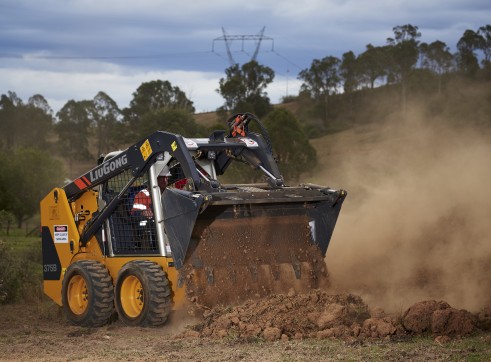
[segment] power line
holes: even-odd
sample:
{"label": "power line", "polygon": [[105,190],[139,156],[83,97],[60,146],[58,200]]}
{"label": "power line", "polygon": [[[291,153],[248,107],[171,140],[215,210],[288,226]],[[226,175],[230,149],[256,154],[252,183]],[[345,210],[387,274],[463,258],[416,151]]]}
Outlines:
{"label": "power line", "polygon": [[152,59],[169,57],[180,56],[186,56],[202,54],[210,54],[214,52],[210,51],[195,51],[193,52],[171,53],[164,53],[141,55],[104,56],[78,56],[80,55],[73,56],[51,55],[30,55],[6,53],[0,53],[0,57],[5,59],[9,58],[14,59],[31,60],[29,59],[52,60],[114,60],[137,59]]}
{"label": "power line", "polygon": [[293,62],[289,60],[289,59],[275,51],[273,51],[274,54],[288,62],[290,64],[297,68],[298,70],[302,70],[302,68]]}
{"label": "power line", "polygon": [[[215,50],[213,46],[211,51],[170,52],[166,53],[147,54],[137,55],[123,55],[119,56],[113,55],[92,55],[86,56],[76,55],[72,56],[68,55],[39,55],[31,54],[9,53],[0,53],[0,59],[34,60],[131,60],[154,59],[173,57],[186,57],[200,55],[213,54],[223,59],[228,59]],[[251,57],[251,60],[255,60],[260,51],[260,46],[263,39],[272,41],[272,46],[271,50],[261,51],[265,53],[272,53],[284,60],[297,69],[302,71],[302,68],[285,56],[281,54],[274,49],[274,39],[263,35],[264,27],[258,35],[227,35],[226,41],[239,40],[243,41],[252,40],[260,40],[257,45],[255,51]],[[233,54],[238,53],[243,53],[249,56],[242,45],[241,51],[232,51],[229,47],[227,50],[229,64],[233,60],[232,66],[236,64],[234,59]],[[221,37],[213,40],[214,42],[218,40],[225,40],[225,38]]]}

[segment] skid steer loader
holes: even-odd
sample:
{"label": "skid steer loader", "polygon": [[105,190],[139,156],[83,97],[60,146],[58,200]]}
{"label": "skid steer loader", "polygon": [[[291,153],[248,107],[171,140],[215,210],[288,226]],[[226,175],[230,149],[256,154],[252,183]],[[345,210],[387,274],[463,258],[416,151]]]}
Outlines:
{"label": "skid steer loader", "polygon": [[[69,322],[80,326],[93,327],[105,325],[116,311],[123,323],[132,326],[157,326],[165,323],[171,311],[191,301],[199,305],[211,306],[217,303],[234,303],[292,289],[299,291],[319,287],[328,280],[324,258],[346,192],[316,185],[286,186],[275,161],[267,132],[252,114],[245,113],[233,116],[228,120],[229,130],[213,132],[209,138],[187,138],[167,132],[157,131],[123,151],[113,152],[100,159],[97,166],[62,188],[54,188],[41,202],[41,211],[44,291],[51,299],[62,307]],[[226,184],[219,181],[232,162],[246,163],[263,175],[265,183],[243,184]],[[260,132],[248,132],[251,120],[259,124]],[[166,180],[163,194],[159,184],[162,177]]]}

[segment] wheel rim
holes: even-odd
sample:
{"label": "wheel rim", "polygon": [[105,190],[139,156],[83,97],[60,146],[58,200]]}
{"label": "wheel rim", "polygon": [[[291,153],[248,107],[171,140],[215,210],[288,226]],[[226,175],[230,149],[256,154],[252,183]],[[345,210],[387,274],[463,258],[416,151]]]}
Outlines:
{"label": "wheel rim", "polygon": [[79,275],[74,275],[70,280],[68,287],[67,295],[68,303],[70,309],[74,314],[79,315],[83,314],[87,309],[89,301],[87,286],[85,279]]}
{"label": "wheel rim", "polygon": [[121,287],[121,291],[120,295],[121,305],[124,312],[127,316],[131,318],[135,318],[139,316],[143,310],[144,304],[143,288],[140,281],[136,276],[131,275],[123,280]]}

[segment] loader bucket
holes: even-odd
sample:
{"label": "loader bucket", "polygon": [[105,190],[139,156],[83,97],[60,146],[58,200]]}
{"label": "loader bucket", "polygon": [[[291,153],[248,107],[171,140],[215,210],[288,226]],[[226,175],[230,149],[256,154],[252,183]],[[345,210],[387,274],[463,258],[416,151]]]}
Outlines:
{"label": "loader bucket", "polygon": [[328,285],[328,276],[324,258],[346,192],[342,191],[291,188],[282,191],[239,192],[212,194],[205,209],[199,215],[198,206],[207,196],[191,198],[190,193],[171,191],[164,196],[164,222],[176,267],[179,271],[179,286],[185,286],[189,298],[197,303],[209,306],[219,303],[237,303],[248,299],[275,293],[285,293],[292,289],[299,292]]}

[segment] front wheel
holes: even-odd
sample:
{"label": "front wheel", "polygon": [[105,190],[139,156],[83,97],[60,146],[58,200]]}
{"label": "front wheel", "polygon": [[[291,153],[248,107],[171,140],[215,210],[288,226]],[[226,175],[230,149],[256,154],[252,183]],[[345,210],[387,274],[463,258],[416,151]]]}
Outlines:
{"label": "front wheel", "polygon": [[119,318],[127,325],[132,326],[158,326],[165,323],[171,310],[171,292],[167,275],[158,264],[147,260],[136,260],[128,263],[120,270],[116,284],[115,291],[115,303]]}
{"label": "front wheel", "polygon": [[107,270],[104,265],[94,260],[81,260],[72,264],[67,268],[62,285],[62,298],[63,310],[66,317],[71,324],[86,327],[100,327],[108,322],[112,314],[114,306],[114,297],[112,280]]}

